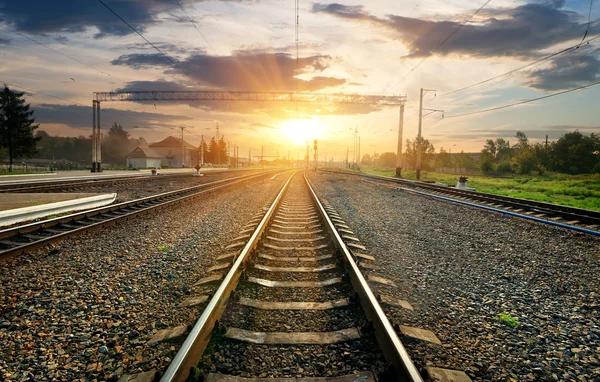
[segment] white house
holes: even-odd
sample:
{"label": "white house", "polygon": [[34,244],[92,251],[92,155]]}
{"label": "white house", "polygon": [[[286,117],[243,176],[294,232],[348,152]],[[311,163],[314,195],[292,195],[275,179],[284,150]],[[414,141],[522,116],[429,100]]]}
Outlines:
{"label": "white house", "polygon": [[161,168],[161,157],[155,152],[147,146],[138,146],[135,150],[130,153],[127,158],[127,168]]}
{"label": "white house", "polygon": [[[199,148],[183,140],[183,145],[181,139],[170,136],[165,139],[156,143],[150,144],[150,148],[162,158],[161,163],[163,167],[169,167],[174,168],[179,167],[193,167],[197,164],[199,156]],[[182,162],[182,153],[184,153],[183,160]]]}

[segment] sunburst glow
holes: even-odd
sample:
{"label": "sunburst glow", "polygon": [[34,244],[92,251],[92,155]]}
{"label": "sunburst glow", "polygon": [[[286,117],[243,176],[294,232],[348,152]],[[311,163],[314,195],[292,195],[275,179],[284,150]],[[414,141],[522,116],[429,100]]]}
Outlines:
{"label": "sunburst glow", "polygon": [[297,144],[303,144],[307,140],[311,140],[320,138],[323,132],[323,126],[318,120],[286,120],[280,124],[279,128],[282,134],[287,138]]}

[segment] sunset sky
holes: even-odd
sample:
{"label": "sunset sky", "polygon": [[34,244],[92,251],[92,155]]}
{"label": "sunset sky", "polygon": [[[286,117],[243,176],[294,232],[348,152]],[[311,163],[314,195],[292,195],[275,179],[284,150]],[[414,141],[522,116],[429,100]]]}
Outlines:
{"label": "sunset sky", "polygon": [[[442,46],[435,48],[486,2],[482,0],[439,0],[312,2],[300,1],[299,64],[295,56],[294,1],[262,0],[195,1],[178,0],[204,37],[193,26],[175,0],[104,0],[106,4],[173,60],[177,67],[143,40],[97,0],[64,1],[32,0],[0,0],[0,83],[13,84],[69,100],[65,101],[29,91],[27,100],[33,104],[40,129],[61,136],[90,135],[92,122],[91,103],[94,91],[135,90],[184,90],[217,89],[225,90],[338,92],[374,95],[407,95],[404,138],[416,136],[419,87],[437,89],[437,97],[427,93],[426,108],[444,109],[446,118],[435,112],[424,119],[423,134],[437,148],[478,152],[486,138],[513,137],[517,130],[525,131],[533,140],[556,139],[567,131],[600,132],[600,85],[534,103],[466,117],[448,117],[554,93],[600,80],[600,39],[509,76],[449,95],[443,94],[467,86],[511,70],[581,42],[588,24],[589,1],[523,1],[493,0]],[[186,141],[198,145],[201,135],[214,136],[217,121],[226,140],[240,147],[240,157],[252,150],[256,156],[263,145],[266,155],[286,155],[289,149],[294,159],[303,150],[305,138],[319,138],[321,158],[341,159],[353,141],[352,130],[359,128],[362,153],[395,151],[399,111],[395,108],[375,109],[371,106],[299,105],[298,123],[295,105],[256,102],[162,103],[102,102],[103,129],[118,121],[135,137],[143,136],[150,143],[178,133],[178,126],[187,126]],[[587,40],[600,34],[600,1],[592,6]]]}

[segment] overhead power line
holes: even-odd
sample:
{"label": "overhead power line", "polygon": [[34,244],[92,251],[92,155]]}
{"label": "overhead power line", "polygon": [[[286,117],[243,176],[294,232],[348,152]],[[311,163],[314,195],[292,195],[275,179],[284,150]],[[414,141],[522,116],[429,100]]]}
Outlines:
{"label": "overhead power line", "polygon": [[188,14],[182,6],[179,0],[175,0],[175,1],[180,8],[193,26],[197,30],[198,34],[202,37],[208,46],[210,47],[214,54],[218,56],[217,52],[215,50],[211,45],[204,35],[198,28],[191,17]]}
{"label": "overhead power line", "polygon": [[39,94],[56,99],[72,103],[77,105],[89,107],[89,105],[87,105],[71,100],[56,96],[50,94],[35,90],[19,85],[5,81],[0,79],[0,83],[1,83],[15,87],[25,90],[29,92]]}
{"label": "overhead power line", "polygon": [[[16,84],[5,81],[0,78],[0,83],[24,90],[25,91],[30,92],[36,94],[40,94],[45,96],[63,101],[80,106],[87,107],[91,107],[91,106],[72,100],[53,95],[51,94],[36,90]],[[124,115],[124,111],[114,109],[104,109],[104,113],[105,112],[121,115],[127,119],[135,125],[136,123],[131,116]]]}
{"label": "overhead power line", "polygon": [[456,115],[446,116],[445,119],[454,118],[472,115],[479,114],[502,109],[508,108],[520,105],[525,104],[544,99],[553,97],[575,91],[595,86],[600,84],[600,81],[596,81],[585,85],[544,96],[526,100],[521,101],[510,104],[505,105],[482,110],[465,113]]}
{"label": "overhead power line", "polygon": [[101,0],[97,0],[105,7],[125,24],[132,30],[146,41],[150,45],[168,60],[174,66],[179,70],[186,75],[191,78],[191,76],[184,70],[172,59],[168,55],[163,52],[132,26],[105,3]]}
{"label": "overhead power line", "polygon": [[[499,78],[510,75],[527,68],[534,66],[539,63],[543,62],[555,57],[563,54],[577,49],[580,47],[581,43],[577,44],[541,58],[537,60],[517,68],[509,71],[478,82],[440,95],[435,98],[439,98],[465,90],[481,85]],[[596,40],[600,39],[600,35],[586,41],[590,43]]]}
{"label": "overhead power line", "polygon": [[586,29],[582,39],[580,43],[581,45],[585,39],[586,38],[589,31],[591,19],[591,15],[593,3],[593,0],[590,0],[590,5],[588,15],[588,21]]}
{"label": "overhead power line", "polygon": [[466,19],[454,30],[432,50],[430,50],[429,55],[426,56],[410,70],[398,81],[390,88],[386,91],[390,91],[403,81],[422,64],[435,52],[448,41],[457,33],[474,17],[484,8],[491,2],[491,0],[487,0],[484,4],[480,6],[477,10]]}
{"label": "overhead power line", "polygon": [[9,28],[6,28],[7,30],[20,36],[21,37],[52,51],[63,56],[79,63],[80,64],[85,66],[107,76],[111,79],[114,78],[122,82],[122,80],[115,76],[113,76],[103,71],[76,58],[66,54],[47,45],[34,39],[27,36],[17,31],[13,30]]}

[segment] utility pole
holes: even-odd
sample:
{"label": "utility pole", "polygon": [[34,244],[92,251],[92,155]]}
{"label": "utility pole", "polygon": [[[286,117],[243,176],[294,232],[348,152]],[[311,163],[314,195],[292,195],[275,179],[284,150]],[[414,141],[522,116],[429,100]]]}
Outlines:
{"label": "utility pole", "polygon": [[360,154],[360,136],[358,136],[358,157],[357,166],[360,167],[360,163],[361,159]]}
{"label": "utility pole", "polygon": [[309,142],[307,138],[306,143],[306,149],[305,162],[305,166],[307,170],[309,167]]}
{"label": "utility pole", "polygon": [[421,167],[422,151],[422,119],[423,115],[422,114],[423,110],[427,110],[433,112],[442,112],[442,119],[443,117],[443,110],[431,109],[423,109],[423,96],[428,92],[434,92],[434,97],[436,90],[432,89],[428,89],[420,88],[419,115],[418,129],[417,142],[417,152],[416,175],[416,179],[420,180]]}
{"label": "utility pole", "polygon": [[401,104],[400,107],[399,116],[398,139],[397,147],[396,170],[396,177],[401,177],[402,167],[402,148],[404,116],[404,104]]}
{"label": "utility pole", "polygon": [[204,139],[202,134],[201,137],[201,149],[200,151],[201,159],[200,161],[201,165],[204,165]]}
{"label": "utility pole", "polygon": [[97,162],[96,147],[96,138],[97,134],[96,127],[96,100],[93,100],[93,108],[92,106],[93,112],[93,123],[92,144],[92,165],[91,172],[96,172],[97,166],[96,167]]}
{"label": "utility pole", "polygon": [[230,167],[232,166],[231,155],[231,144],[229,141],[227,144],[227,151],[228,163],[228,167]]}
{"label": "utility pole", "polygon": [[219,167],[221,163],[220,160],[220,156],[221,150],[219,138],[219,124],[217,121],[216,134],[217,152],[217,164]]}
{"label": "utility pole", "polygon": [[185,154],[184,139],[184,127],[180,127],[181,131],[181,139],[182,157],[182,167],[185,167]]}
{"label": "utility pole", "polygon": [[97,113],[97,129],[96,150],[96,171],[98,172],[102,172],[101,165],[102,160],[101,159],[101,134],[100,129],[101,131],[100,116],[100,101],[96,101]]}

